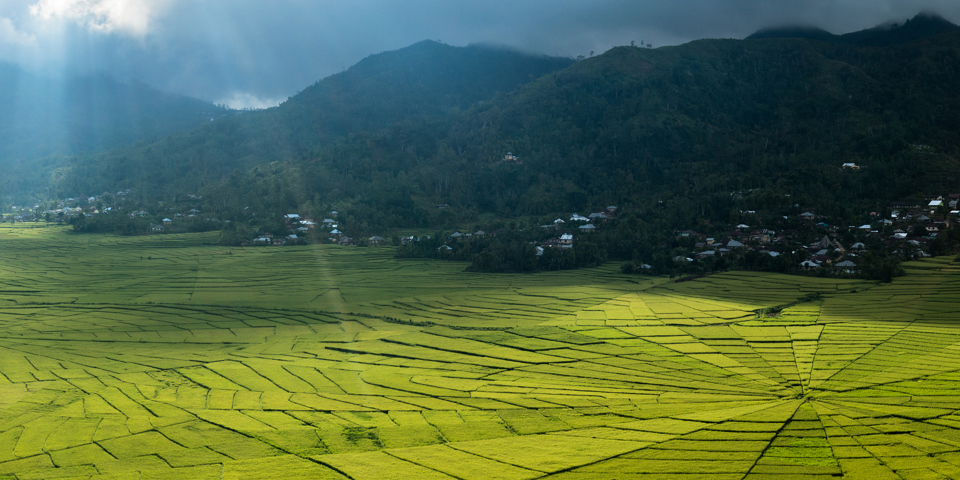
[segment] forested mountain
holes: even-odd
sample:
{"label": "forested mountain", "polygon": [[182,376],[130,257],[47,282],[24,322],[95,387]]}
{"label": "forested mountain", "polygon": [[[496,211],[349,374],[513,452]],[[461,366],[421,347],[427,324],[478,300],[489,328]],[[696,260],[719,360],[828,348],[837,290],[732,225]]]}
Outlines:
{"label": "forested mountain", "polygon": [[[854,47],[798,39],[706,40],[660,49],[619,47],[549,75],[446,120],[407,122],[343,139],[284,162],[236,174],[226,183],[206,185],[225,213],[253,205],[276,211],[348,204],[371,226],[430,225],[451,214],[465,221],[487,211],[503,216],[537,215],[597,208],[611,204],[639,206],[668,205],[665,229],[696,225],[699,220],[727,220],[734,209],[784,208],[796,204],[843,218],[864,214],[893,199],[956,185],[960,102],[954,77],[960,69],[960,34],[942,34],[897,47]],[[838,166],[851,161],[865,166],[858,175],[843,174]],[[522,164],[498,162],[508,150],[520,156]],[[450,204],[455,210],[436,211],[436,204]],[[136,159],[137,150],[122,158]]]}
{"label": "forested mountain", "polygon": [[226,109],[192,98],[162,92],[143,84],[120,82],[104,76],[76,77],[58,79],[36,75],[9,64],[0,64],[0,139],[0,161],[9,160],[32,159],[52,155],[70,155],[88,153],[109,149],[143,140],[155,141],[176,131],[192,129],[226,113]]}
{"label": "forested mountain", "polygon": [[[278,108],[220,122],[149,145],[78,158],[57,186],[64,195],[127,187],[147,197],[199,192],[205,195],[209,213],[243,221],[245,211],[321,213],[332,206],[349,213],[358,230],[467,222],[489,212],[504,217],[578,211],[616,204],[636,212],[651,229],[661,231],[733,220],[738,210],[760,210],[774,217],[796,208],[814,209],[841,222],[851,222],[897,198],[956,187],[960,170],[960,99],[955,78],[960,69],[960,33],[943,33],[900,45],[879,47],[788,38],[701,41],[655,49],[619,47],[524,84],[529,78],[565,65],[565,61],[473,47],[461,50],[427,41],[401,51],[372,56],[346,72],[321,81]],[[843,162],[855,162],[864,168],[854,175],[839,168]],[[521,162],[500,162],[508,151],[518,155]],[[492,91],[520,85],[511,92],[490,96]]]}
{"label": "forested mountain", "polygon": [[319,81],[273,112],[293,138],[305,140],[301,147],[311,148],[350,133],[376,130],[398,122],[426,117],[442,117],[470,107],[478,102],[490,99],[496,92],[511,92],[519,85],[572,64],[572,59],[532,55],[495,46],[475,45],[459,48],[432,41],[423,41],[403,49],[370,56],[344,72]]}
{"label": "forested mountain", "polygon": [[903,45],[930,36],[960,31],[960,27],[933,13],[922,13],[903,23],[891,23],[864,30],[841,35],[836,35],[819,28],[811,27],[785,27],[759,30],[746,39],[792,38],[806,38],[841,45],[850,45],[864,47],[879,47]]}
{"label": "forested mountain", "polygon": [[321,80],[275,108],[250,113],[207,125],[195,131],[175,136],[154,144],[79,158],[59,185],[62,192],[110,190],[116,186],[134,186],[140,190],[170,195],[199,189],[223,178],[236,170],[276,161],[315,159],[316,153],[344,136],[365,131],[379,131],[391,125],[429,120],[444,121],[498,92],[508,92],[543,75],[569,66],[574,60],[528,54],[498,47],[479,45],[455,47],[432,41],[424,41],[400,50],[373,55],[344,71]]}
{"label": "forested mountain", "polygon": [[0,180],[0,190],[27,190],[39,187],[37,172],[59,166],[63,156],[88,154],[129,145],[139,141],[155,142],[174,132],[194,129],[228,113],[224,108],[185,96],[165,93],[143,84],[120,82],[104,76],[53,78],[32,74],[10,64],[0,64],[0,165],[6,173]]}

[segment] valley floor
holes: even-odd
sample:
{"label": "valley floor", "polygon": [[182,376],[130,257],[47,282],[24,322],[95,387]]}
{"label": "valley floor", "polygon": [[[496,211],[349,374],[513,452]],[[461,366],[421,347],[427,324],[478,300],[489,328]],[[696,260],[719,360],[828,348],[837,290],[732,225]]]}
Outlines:
{"label": "valley floor", "polygon": [[314,246],[274,249],[217,247],[215,234],[120,237],[70,234],[61,227],[0,226],[0,478],[223,478],[438,479],[821,478],[840,476],[871,479],[960,478],[960,263],[945,257],[907,264],[908,275],[890,284],[741,272],[721,274],[683,283],[620,274],[617,267],[523,275],[464,273],[464,263],[393,259],[395,248]]}

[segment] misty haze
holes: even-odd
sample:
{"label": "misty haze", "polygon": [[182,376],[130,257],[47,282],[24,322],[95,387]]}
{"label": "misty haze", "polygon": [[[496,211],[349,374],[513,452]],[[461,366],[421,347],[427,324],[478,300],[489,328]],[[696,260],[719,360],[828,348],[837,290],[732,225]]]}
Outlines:
{"label": "misty haze", "polygon": [[768,2],[759,0],[484,2],[294,2],[150,0],[11,0],[0,3],[0,479],[114,479],[679,479],[960,478],[960,34],[960,3],[945,0]]}

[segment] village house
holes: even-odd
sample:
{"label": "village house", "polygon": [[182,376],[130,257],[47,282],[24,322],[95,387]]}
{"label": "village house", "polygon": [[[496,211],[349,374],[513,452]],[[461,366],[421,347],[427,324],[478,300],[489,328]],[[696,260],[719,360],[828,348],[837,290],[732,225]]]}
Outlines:
{"label": "village house", "polygon": [[911,201],[896,201],[889,204],[889,208],[902,211],[907,210],[912,210],[919,209],[921,205],[917,202]]}
{"label": "village house", "polygon": [[573,243],[573,238],[572,234],[562,234],[558,242],[562,245],[572,245]]}
{"label": "village house", "polygon": [[592,224],[588,224],[578,227],[578,230],[582,233],[588,233],[596,231],[596,227]]}
{"label": "village house", "polygon": [[827,236],[823,236],[819,241],[811,245],[810,249],[827,249],[832,247],[833,243],[831,239]]}
{"label": "village house", "polygon": [[373,236],[368,238],[368,243],[371,245],[378,245],[382,243],[383,242],[383,238],[379,236]]}
{"label": "village house", "polygon": [[832,263],[833,260],[828,256],[826,255],[814,255],[814,256],[810,258],[815,261],[819,264],[821,264],[828,263],[826,264]]}
{"label": "village house", "polygon": [[541,246],[549,248],[555,248],[560,246],[561,242],[559,238],[555,237],[552,237],[548,239],[541,242]]}
{"label": "village house", "polygon": [[749,240],[762,243],[769,243],[774,236],[776,235],[775,231],[767,229],[762,229],[758,230],[755,230],[749,234]]}

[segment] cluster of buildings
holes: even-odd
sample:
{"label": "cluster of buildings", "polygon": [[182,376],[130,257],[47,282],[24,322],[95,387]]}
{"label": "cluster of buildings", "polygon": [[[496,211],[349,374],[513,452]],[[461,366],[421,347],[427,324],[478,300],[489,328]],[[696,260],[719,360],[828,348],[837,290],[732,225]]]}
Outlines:
{"label": "cluster of buildings", "polygon": [[[100,214],[102,208],[104,213],[114,210],[114,206],[104,206],[105,199],[109,194],[105,193],[100,195],[87,197],[88,196],[71,197],[57,202],[56,208],[48,208],[41,210],[42,206],[38,203],[31,207],[17,206],[12,207],[14,214],[3,219],[12,222],[43,221],[47,220],[58,221],[65,221],[82,214],[88,216]],[[131,189],[114,193],[115,199],[122,199],[131,193]]]}
{"label": "cluster of buildings", "polygon": [[273,233],[263,233],[252,239],[248,244],[260,246],[280,246],[301,241],[310,230],[317,228],[318,224],[314,220],[307,218],[302,218],[299,214],[293,213],[283,215],[283,220],[287,230],[287,235],[282,237],[279,236],[275,237]]}
{"label": "cluster of buildings", "polygon": [[[331,243],[342,245],[356,245],[358,240],[343,233],[337,219],[339,215],[339,211],[333,211],[329,214],[334,218],[326,218],[319,222],[309,218],[305,218],[295,213],[287,214],[282,217],[287,230],[287,235],[282,237],[275,236],[271,233],[263,233],[252,239],[247,244],[262,246],[278,246],[303,243],[310,232],[323,232],[318,235],[327,235],[327,240]],[[379,236],[372,236],[365,240],[368,245],[379,245],[385,240]]]}
{"label": "cluster of buildings", "polygon": [[[854,273],[858,270],[859,258],[870,249],[864,242],[856,241],[844,246],[837,238],[841,227],[827,224],[821,216],[811,211],[806,211],[798,215],[804,230],[818,229],[827,232],[819,240],[806,245],[799,240],[803,235],[800,230],[790,229],[778,232],[773,230],[741,224],[722,235],[710,237],[691,230],[678,231],[675,236],[680,239],[695,239],[694,247],[689,255],[673,258],[678,262],[691,262],[695,259],[715,258],[731,254],[743,254],[747,252],[755,252],[775,258],[786,252],[795,253],[802,250],[806,252],[806,258],[797,266],[807,270],[830,268],[842,273]],[[958,205],[960,194],[926,196],[923,200],[894,202],[889,205],[890,213],[888,219],[877,212],[870,212],[871,223],[846,226],[847,231],[873,245],[886,245],[892,253],[907,257],[929,257],[929,245],[946,229],[950,228],[960,217]]]}
{"label": "cluster of buildings", "polygon": [[34,205],[33,207],[15,206],[11,207],[13,214],[5,216],[0,216],[0,221],[5,221],[13,223],[31,221],[35,221],[34,212],[41,207],[40,205]]}
{"label": "cluster of buildings", "polygon": [[609,206],[602,210],[583,216],[575,212],[566,220],[559,218],[555,219],[551,224],[541,225],[541,229],[552,229],[562,231],[561,235],[552,237],[540,242],[536,243],[537,255],[542,255],[546,248],[572,248],[575,240],[573,233],[584,234],[590,234],[598,231],[603,224],[614,219],[618,210],[616,206]]}
{"label": "cluster of buildings", "polygon": [[[197,207],[178,213],[178,208],[170,207],[164,207],[164,202],[158,202],[158,213],[150,213],[142,208],[135,210],[128,210],[124,207],[125,201],[132,191],[128,189],[111,194],[107,192],[100,195],[72,197],[56,201],[56,208],[44,208],[40,204],[34,205],[32,209],[24,207],[13,207],[16,214],[3,219],[16,222],[27,221],[46,221],[67,222],[71,219],[80,216],[91,217],[103,214],[121,214],[131,219],[150,219],[149,226],[150,232],[160,233],[178,230],[178,222],[195,220],[216,223],[220,223],[220,219],[210,218],[201,218],[201,212]],[[187,198],[192,201],[199,201],[204,197],[196,195],[188,195]],[[166,213],[160,212],[166,208]],[[224,223],[231,223],[227,219]],[[161,215],[165,215],[161,220]]]}

